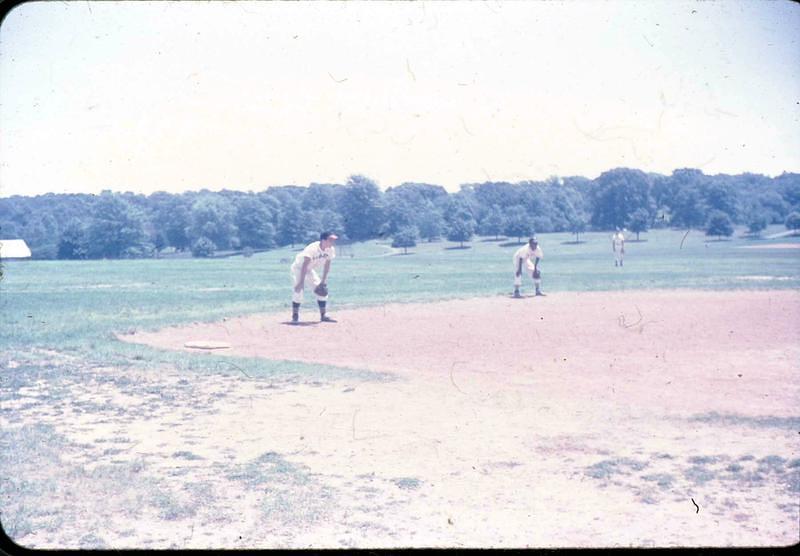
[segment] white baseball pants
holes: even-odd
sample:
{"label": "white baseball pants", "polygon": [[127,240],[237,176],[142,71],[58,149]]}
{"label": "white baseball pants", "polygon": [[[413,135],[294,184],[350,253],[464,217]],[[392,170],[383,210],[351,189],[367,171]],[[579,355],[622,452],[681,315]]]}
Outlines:
{"label": "white baseball pants", "polygon": [[[317,273],[312,269],[307,271],[304,282],[303,287],[300,292],[296,292],[294,289],[298,282],[301,270],[300,268],[295,268],[293,267],[290,272],[292,281],[292,303],[303,303],[305,285],[308,284],[310,279],[312,289],[321,283],[321,280]],[[318,301],[327,301],[328,296],[322,296],[316,295]]]}

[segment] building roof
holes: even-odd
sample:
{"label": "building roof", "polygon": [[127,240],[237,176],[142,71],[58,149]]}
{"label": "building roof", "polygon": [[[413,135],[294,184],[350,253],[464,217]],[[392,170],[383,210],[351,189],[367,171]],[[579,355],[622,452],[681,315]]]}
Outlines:
{"label": "building roof", "polygon": [[27,258],[31,257],[31,252],[25,241],[21,239],[0,239],[0,258],[4,259],[9,258]]}

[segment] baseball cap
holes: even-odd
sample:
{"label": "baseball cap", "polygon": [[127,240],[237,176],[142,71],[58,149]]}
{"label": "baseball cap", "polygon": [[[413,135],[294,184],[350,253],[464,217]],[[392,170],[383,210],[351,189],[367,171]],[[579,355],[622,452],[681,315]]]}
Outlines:
{"label": "baseball cap", "polygon": [[320,233],[320,240],[330,239],[335,240],[339,239],[337,235],[331,232],[327,231]]}

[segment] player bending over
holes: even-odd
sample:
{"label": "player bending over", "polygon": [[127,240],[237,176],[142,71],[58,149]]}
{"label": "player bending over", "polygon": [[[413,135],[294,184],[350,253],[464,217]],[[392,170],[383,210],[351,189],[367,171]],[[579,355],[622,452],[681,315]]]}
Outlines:
{"label": "player bending over", "polygon": [[[326,315],[326,303],[328,298],[327,279],[332,261],[335,257],[334,243],[339,237],[330,232],[322,232],[319,240],[308,245],[296,256],[291,268],[291,273],[293,289],[292,300],[292,324],[297,324],[299,320],[299,311],[303,298],[306,278],[311,277],[319,308],[321,322],[337,322]],[[324,265],[322,279],[316,274],[316,269]]]}
{"label": "player bending over", "polygon": [[535,236],[530,238],[528,244],[522,247],[516,251],[513,258],[515,274],[514,283],[514,298],[521,298],[520,289],[522,282],[522,268],[524,263],[527,270],[531,272],[535,288],[535,296],[545,296],[541,291],[541,273],[538,267],[540,261],[543,257],[543,252]]}

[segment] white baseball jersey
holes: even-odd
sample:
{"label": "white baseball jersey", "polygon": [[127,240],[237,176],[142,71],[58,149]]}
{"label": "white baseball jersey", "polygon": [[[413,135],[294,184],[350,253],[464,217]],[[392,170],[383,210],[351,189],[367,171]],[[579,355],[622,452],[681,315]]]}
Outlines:
{"label": "white baseball jersey", "polygon": [[304,258],[308,257],[310,260],[308,270],[313,270],[321,267],[328,261],[332,261],[335,257],[335,249],[332,245],[326,249],[322,250],[320,241],[316,241],[306,246],[301,252],[297,254],[292,265],[292,270],[298,269],[302,268]]}
{"label": "white baseball jersey", "polygon": [[524,260],[528,269],[532,270],[534,267],[534,262],[531,260],[536,258],[543,259],[543,252],[540,246],[537,245],[535,250],[530,249],[530,245],[528,244],[515,251],[513,259],[515,270],[518,266],[520,259]]}
{"label": "white baseball jersey", "polygon": [[616,232],[612,237],[612,245],[614,249],[621,249],[625,242],[624,235],[620,232]]}

